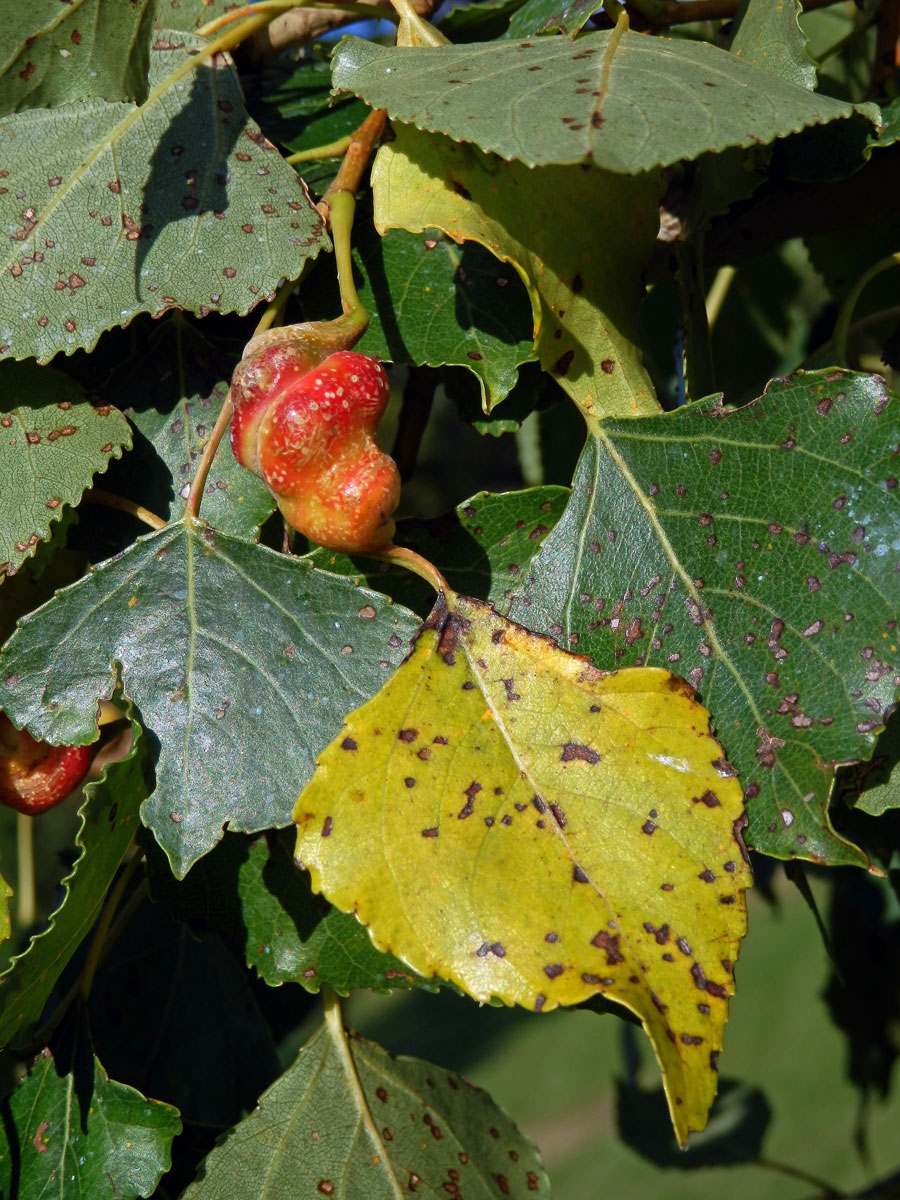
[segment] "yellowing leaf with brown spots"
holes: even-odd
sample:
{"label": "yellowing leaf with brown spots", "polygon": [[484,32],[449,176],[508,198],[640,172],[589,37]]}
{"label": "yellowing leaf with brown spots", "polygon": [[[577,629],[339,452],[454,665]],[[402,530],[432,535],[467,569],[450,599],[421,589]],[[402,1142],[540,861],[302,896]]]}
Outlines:
{"label": "yellowing leaf with brown spots", "polygon": [[744,818],[741,789],[687,683],[663,669],[639,668],[606,673],[469,598],[455,597],[437,606],[416,640],[413,653],[376,697],[349,715],[342,732],[320,757],[317,772],[296,803],[297,860],[311,870],[314,886],[345,912],[355,910],[378,947],[395,953],[421,974],[449,978],[482,1002],[494,997],[539,1011],[579,1003],[599,993],[639,1015],[659,1059],[678,1139],[703,1126],[716,1089],[716,1069],[739,944],[746,928],[745,889],[752,882],[740,835]]}

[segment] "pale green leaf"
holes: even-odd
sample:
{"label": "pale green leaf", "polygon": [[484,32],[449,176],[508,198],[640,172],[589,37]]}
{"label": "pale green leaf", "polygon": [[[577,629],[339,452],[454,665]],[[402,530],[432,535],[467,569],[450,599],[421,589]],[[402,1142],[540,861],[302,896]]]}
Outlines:
{"label": "pale green leaf", "polygon": [[774,4],[769,0],[745,0],[738,17],[737,28],[730,47],[731,53],[750,63],[772,73],[789,82],[812,91],[816,85],[816,66],[807,49],[807,38],[799,23],[802,7],[799,0],[785,0]]}
{"label": "pale green leaf", "polygon": [[146,97],[153,14],[148,0],[133,0],[125,6],[118,0],[83,0],[76,4],[60,4],[59,0],[32,0],[28,3],[10,3],[4,7],[3,43],[0,47],[0,113],[4,114],[26,108],[51,108],[73,100],[100,98],[109,101],[143,101]]}
{"label": "pale green leaf", "polygon": [[248,118],[231,61],[220,55],[212,65],[194,54],[200,42],[189,35],[160,32],[151,50],[150,92],[143,106],[95,99],[19,113],[0,122],[0,135],[11,152],[5,160],[0,219],[10,235],[0,266],[0,356],[50,358],[56,352],[92,347],[103,330],[126,323],[138,313],[184,308],[204,316],[212,311],[244,313],[275,290],[280,277],[329,245],[322,222],[294,172]]}
{"label": "pale green leaf", "polygon": [[[529,290],[536,329],[535,349],[542,365],[587,413],[631,415],[659,411],[638,345],[637,313],[643,294],[639,276],[656,240],[661,179],[654,171],[631,177],[589,167],[544,166],[531,169],[518,162],[507,163],[470,145],[457,145],[446,138],[400,125],[395,141],[381,147],[372,172],[376,225],[380,230],[397,227],[414,232],[437,226],[457,241],[474,240],[517,267]],[[585,214],[577,239],[572,237],[571,213]]]}
{"label": "pale green leaf", "polygon": [[445,1200],[449,1193],[471,1200],[496,1200],[499,1195],[549,1197],[549,1184],[535,1147],[487,1095],[454,1073],[418,1059],[392,1057],[377,1045],[341,1029],[339,1012],[331,1005],[326,1022],[303,1047],[295,1064],[262,1096],[255,1111],[229,1133],[203,1163],[197,1180],[185,1191],[184,1200],[257,1200],[263,1194],[274,1197],[332,1196],[339,1200],[394,1200],[413,1193],[424,1200]]}
{"label": "pale green leaf", "polygon": [[62,516],[68,505],[76,505],[96,474],[106,470],[109,462],[131,446],[131,431],[123,415],[113,407],[95,407],[85,399],[83,389],[58,371],[29,364],[3,363],[0,370],[0,478],[0,579],[16,572],[26,558],[33,554],[38,543],[51,537],[52,524]]}
{"label": "pale green leaf", "polygon": [[851,116],[853,107],[794,85],[707,43],[614,32],[594,32],[572,41],[554,36],[513,43],[494,43],[421,49],[388,48],[353,37],[343,40],[334,59],[334,88],[361,96],[373,107],[385,107],[391,117],[533,166],[592,161],[597,167],[634,174],[729,146],[768,143],[808,126]]}

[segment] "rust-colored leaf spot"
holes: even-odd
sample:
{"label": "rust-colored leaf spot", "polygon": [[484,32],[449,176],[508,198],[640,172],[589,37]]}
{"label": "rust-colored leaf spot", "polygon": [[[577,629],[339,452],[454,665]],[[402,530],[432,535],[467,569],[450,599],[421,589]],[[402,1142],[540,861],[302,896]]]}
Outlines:
{"label": "rust-colored leaf spot", "polygon": [[562,753],[560,757],[561,762],[583,761],[591,765],[595,765],[601,761],[601,755],[596,751],[587,746],[574,743],[565,743],[562,748]]}

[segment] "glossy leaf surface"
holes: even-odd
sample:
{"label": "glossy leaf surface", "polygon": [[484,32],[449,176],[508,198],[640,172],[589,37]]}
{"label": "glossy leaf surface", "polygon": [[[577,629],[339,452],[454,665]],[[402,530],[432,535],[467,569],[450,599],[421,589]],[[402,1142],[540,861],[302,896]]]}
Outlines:
{"label": "glossy leaf surface", "polygon": [[49,1051],[43,1052],[9,1099],[0,1136],[0,1190],[5,1197],[65,1196],[67,1200],[91,1200],[108,1194],[124,1200],[151,1196],[161,1175],[169,1168],[172,1139],[182,1130],[176,1108],[147,1098],[132,1088],[109,1079],[96,1057],[89,1060],[89,1073],[60,1074]]}
{"label": "glossy leaf surface", "polygon": [[900,598],[897,464],[893,451],[900,441],[900,407],[877,378],[836,371],[799,375],[770,385],[765,395],[741,409],[727,410],[707,401],[649,421],[598,424],[579,464],[568,509],[536,558],[510,616],[590,655],[597,666],[660,665],[680,673],[699,692],[746,792],[751,843],[772,855],[865,865],[865,855],[833,834],[826,811],[835,764],[869,756],[900,679],[896,622]]}
{"label": "glossy leaf surface", "polygon": [[224,825],[251,832],[287,822],[298,787],[311,775],[314,758],[336,732],[347,709],[370,696],[402,658],[418,620],[383,597],[297,560],[196,524],[176,523],[133,544],[25,619],[0,655],[0,705],[20,724],[26,721],[34,734],[64,745],[88,739],[99,696],[110,696],[119,662],[124,692],[139,708],[146,727],[159,741],[155,791],[142,808],[142,821],[151,827],[179,876],[221,839]]}

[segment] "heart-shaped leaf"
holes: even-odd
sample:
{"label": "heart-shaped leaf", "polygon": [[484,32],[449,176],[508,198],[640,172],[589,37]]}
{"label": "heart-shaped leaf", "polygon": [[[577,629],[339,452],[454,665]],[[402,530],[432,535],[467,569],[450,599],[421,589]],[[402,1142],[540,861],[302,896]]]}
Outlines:
{"label": "heart-shaped leaf", "polygon": [[343,1030],[336,1004],[327,1007],[326,1022],[303,1047],[295,1064],[262,1096],[255,1111],[228,1134],[202,1165],[200,1178],[184,1193],[184,1200],[256,1200],[260,1196],[340,1196],[355,1200],[392,1200],[410,1194],[434,1200],[456,1195],[472,1200],[496,1200],[497,1196],[549,1197],[549,1184],[535,1147],[487,1095],[454,1073],[415,1058],[393,1058],[377,1045]]}
{"label": "heart-shaped leaf", "polygon": [[733,770],[708,730],[708,716],[681,679],[657,668],[602,674],[584,658],[561,651],[550,640],[505,620],[480,601],[451,596],[449,610],[440,602],[415,643],[415,651],[378,695],[349,717],[296,804],[297,857],[332,904],[358,914],[379,948],[392,951],[418,971],[451,979],[483,1003],[495,997],[539,1011],[601,995],[624,1004],[642,1020],[660,1061],[678,1141],[703,1125],[715,1091],[715,1072],[733,981],[733,965],[746,925],[744,891],[751,878],[740,836],[743,803]]}
{"label": "heart-shaped leaf", "polygon": [[291,806],[318,753],[336,733],[348,708],[372,695],[405,652],[418,618],[381,596],[299,560],[212,530],[198,522],[175,523],[140,540],[26,618],[0,654],[0,706],[37,736],[64,745],[91,737],[98,696],[110,696],[119,663],[123,690],[139,709],[145,727],[159,740],[156,789],[142,808],[142,820],[152,828],[179,876],[220,840],[224,826],[251,832],[289,823]]}
{"label": "heart-shaped leaf", "polygon": [[900,443],[900,407],[877,377],[832,371],[802,374],[771,384],[762,398],[733,411],[706,400],[663,417],[635,422],[596,422],[577,471],[569,506],[533,563],[509,615],[588,654],[598,666],[660,664],[685,675],[712,713],[720,737],[743,782],[750,821],[748,841],[772,856],[866,865],[865,855],[833,833],[826,811],[836,764],[868,757],[900,683],[897,626],[900,599],[897,447]]}

